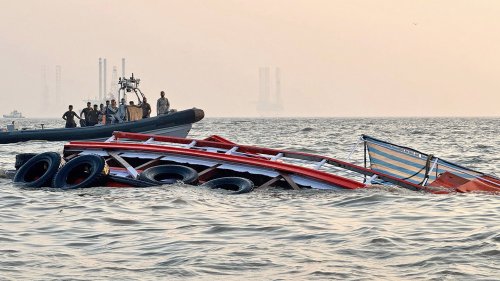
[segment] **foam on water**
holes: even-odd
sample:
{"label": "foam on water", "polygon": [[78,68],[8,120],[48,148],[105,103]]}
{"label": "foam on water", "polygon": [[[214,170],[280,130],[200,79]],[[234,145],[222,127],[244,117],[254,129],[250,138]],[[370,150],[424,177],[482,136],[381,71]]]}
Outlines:
{"label": "foam on water", "polygon": [[[429,279],[440,280],[498,280],[500,276],[500,228],[499,224],[500,200],[498,196],[478,194],[431,195],[395,188],[374,187],[368,190],[346,191],[303,190],[299,191],[264,190],[237,196],[229,196],[210,190],[184,185],[178,185],[149,188],[109,188],[101,187],[63,192],[51,189],[32,190],[15,187],[6,179],[0,179],[0,279],[129,280],[212,280],[218,278],[229,280],[323,280],[327,279],[368,280],[380,279],[387,280]],[[217,134],[241,143],[316,152],[345,159],[359,135],[363,133],[415,148],[484,171],[499,173],[499,119],[344,119],[207,119],[194,126],[191,136],[200,137]],[[31,142],[22,144],[2,145],[0,149],[0,170],[13,167],[15,153],[22,152],[62,151],[62,143]]]}

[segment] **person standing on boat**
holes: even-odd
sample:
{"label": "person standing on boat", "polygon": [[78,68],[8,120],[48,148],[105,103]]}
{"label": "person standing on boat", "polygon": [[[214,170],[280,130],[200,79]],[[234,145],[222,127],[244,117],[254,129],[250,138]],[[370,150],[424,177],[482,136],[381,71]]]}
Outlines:
{"label": "person standing on boat", "polygon": [[127,107],[125,98],[122,98],[120,103],[117,116],[118,118],[118,122],[120,123],[126,121],[128,121],[127,114]]}
{"label": "person standing on boat", "polygon": [[97,104],[94,104],[93,109],[89,111],[88,116],[88,121],[86,121],[87,126],[93,126],[97,124],[98,122],[98,114],[99,112]]}
{"label": "person standing on boat", "polygon": [[90,113],[92,110],[91,103],[89,102],[87,102],[87,107],[82,110],[80,114],[80,120],[82,120],[82,116],[83,114],[85,115],[84,120],[85,126],[89,126],[89,118]]}
{"label": "person standing on boat", "polygon": [[100,107],[98,113],[98,124],[105,124],[106,117],[106,113],[104,105],[101,102]]}
{"label": "person standing on boat", "polygon": [[105,119],[105,123],[106,125],[111,124],[112,117],[109,114],[110,101],[108,100],[106,100],[106,104],[104,110]]}
{"label": "person standing on boat", "polygon": [[62,117],[66,122],[65,128],[72,128],[76,127],[76,124],[74,119],[75,117],[81,120],[81,119],[73,110],[73,106],[69,104],[68,111],[64,113]]}
{"label": "person standing on boat", "polygon": [[[114,114],[112,109],[111,108],[110,101],[108,100],[106,100],[105,113],[106,118],[105,119],[105,124],[107,125],[112,124],[113,118],[114,120],[113,114]],[[114,100],[111,101],[114,102]]]}
{"label": "person standing on boat", "polygon": [[141,106],[143,111],[143,115],[142,118],[149,118],[151,113],[151,107],[149,103],[147,103],[147,99],[148,98],[144,97],[143,102]]}
{"label": "person standing on boat", "polygon": [[117,114],[118,112],[118,108],[116,104],[116,100],[112,99],[111,101],[111,105],[109,106],[107,106],[106,115],[106,124],[113,124],[118,123],[118,118]]}
{"label": "person standing on boat", "polygon": [[168,114],[170,105],[168,100],[169,99],[165,98],[165,92],[163,91],[162,90],[160,94],[161,96],[157,102],[157,115],[159,115]]}

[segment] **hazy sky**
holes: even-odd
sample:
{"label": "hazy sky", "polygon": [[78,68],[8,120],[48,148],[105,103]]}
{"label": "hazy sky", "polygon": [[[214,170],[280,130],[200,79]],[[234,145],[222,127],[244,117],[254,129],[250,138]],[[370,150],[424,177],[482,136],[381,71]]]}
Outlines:
{"label": "hazy sky", "polygon": [[[84,107],[83,98],[98,96],[98,57],[107,57],[109,82],[113,65],[120,67],[122,57],[127,58],[127,76],[132,72],[142,80],[142,89],[154,104],[161,90],[165,90],[173,106],[179,109],[195,107],[204,109],[207,117],[230,116],[259,116],[256,107],[259,90],[259,66],[281,67],[284,104],[283,116],[500,116],[500,1],[459,0],[439,1],[354,1],[272,0],[232,1],[228,0],[172,1],[24,1],[0,0],[0,71],[2,82],[0,114],[16,108],[29,116],[61,116],[67,107],[56,108],[54,99],[55,85],[55,65],[62,65],[62,104],[73,103],[77,108]],[[41,65],[46,65],[51,102],[49,106],[42,106]]]}

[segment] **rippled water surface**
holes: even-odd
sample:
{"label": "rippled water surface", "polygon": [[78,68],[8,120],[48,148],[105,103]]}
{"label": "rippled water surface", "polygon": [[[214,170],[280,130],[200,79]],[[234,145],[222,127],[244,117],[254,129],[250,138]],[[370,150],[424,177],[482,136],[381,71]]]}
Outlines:
{"label": "rippled water surface", "polygon": [[[500,196],[482,194],[431,195],[393,188],[335,192],[310,190],[292,191],[271,190],[257,191],[244,195],[230,196],[189,186],[179,185],[142,189],[127,188],[119,189],[101,187],[64,192],[49,189],[33,190],[16,188],[6,179],[0,179],[0,280],[226,280],[415,280],[500,280]],[[402,119],[340,119],[207,119],[194,126],[190,137],[206,137],[214,133],[240,143],[311,152],[345,159],[362,133],[409,146],[482,171],[500,174],[500,119],[460,119],[456,118]],[[0,146],[0,169],[12,169],[16,154],[22,152],[62,151],[63,142],[30,142]],[[42,123],[57,126],[60,121],[48,120],[23,120],[21,125],[27,127]],[[362,151],[357,151],[355,159],[362,160]]]}

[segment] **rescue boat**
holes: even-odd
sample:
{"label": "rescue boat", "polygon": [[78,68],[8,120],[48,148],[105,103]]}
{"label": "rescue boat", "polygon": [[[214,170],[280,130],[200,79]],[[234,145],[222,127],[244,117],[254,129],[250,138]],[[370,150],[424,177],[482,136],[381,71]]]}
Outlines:
{"label": "rescue boat", "polygon": [[[44,128],[44,124],[41,124],[42,129],[16,129],[14,122],[7,126],[6,130],[0,131],[0,144],[23,142],[35,140],[52,141],[93,140],[105,140],[115,131],[121,131],[181,137],[186,137],[191,129],[193,123],[200,121],[204,118],[204,111],[196,108],[181,110],[172,110],[167,114],[155,116],[148,118],[142,118],[143,112],[140,106],[129,106],[121,105],[123,110],[123,116],[118,113],[107,116],[114,122],[104,125],[101,124],[92,126],[69,128]],[[136,96],[138,105],[140,105],[144,102],[145,96],[139,87],[140,79],[135,78],[133,74],[129,79],[120,77],[118,82],[119,86],[117,96],[118,100],[124,99],[133,92]]]}

